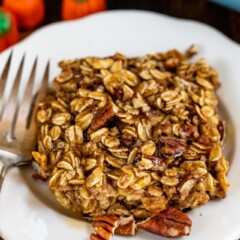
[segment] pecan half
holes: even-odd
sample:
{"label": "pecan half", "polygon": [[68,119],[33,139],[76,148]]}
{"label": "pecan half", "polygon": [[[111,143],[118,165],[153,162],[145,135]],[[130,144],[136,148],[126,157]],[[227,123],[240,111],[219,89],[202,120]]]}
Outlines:
{"label": "pecan half", "polygon": [[113,234],[104,228],[102,227],[95,227],[96,234],[100,237],[105,240],[110,240]]}
{"label": "pecan half", "polygon": [[113,233],[114,227],[108,223],[104,222],[95,222],[93,225],[94,228],[97,232],[97,229],[102,228],[109,232],[109,233]]}
{"label": "pecan half", "polygon": [[107,103],[107,104],[96,113],[90,126],[88,130],[88,132],[89,134],[101,128],[107,124],[115,115],[115,114],[112,103],[110,102]]}
{"label": "pecan half", "polygon": [[180,156],[186,149],[186,145],[185,143],[180,141],[176,139],[166,139],[165,142],[165,144],[163,148],[162,149],[163,154],[176,157]]}
{"label": "pecan half", "polygon": [[166,237],[177,237],[189,235],[191,228],[192,222],[187,215],[176,209],[172,207],[168,207],[168,208],[162,211],[158,214],[150,217],[144,221],[137,224],[138,227],[155,234],[160,235]]}
{"label": "pecan half", "polygon": [[105,240],[103,238],[96,234],[92,233],[90,236],[90,240]]}
{"label": "pecan half", "polygon": [[136,226],[135,221],[133,217],[134,216],[128,216],[130,217],[125,217],[121,218],[121,221],[120,219],[119,224],[115,231],[116,234],[121,235],[127,236],[131,236],[135,235],[136,231]]}
{"label": "pecan half", "polygon": [[199,144],[207,145],[211,146],[212,144],[212,143],[209,137],[208,137],[204,135],[200,135],[197,139],[196,142],[201,143]]}
{"label": "pecan half", "polygon": [[186,124],[181,128],[180,129],[179,133],[181,137],[185,139],[186,138],[188,138],[192,136],[195,130],[195,127],[190,124]]}
{"label": "pecan half", "polygon": [[116,227],[117,226],[119,221],[119,217],[112,215],[104,214],[106,215],[99,215],[94,218],[94,220],[95,222],[100,221],[108,223],[114,227]]}
{"label": "pecan half", "polygon": [[94,221],[93,226],[96,232],[95,234],[91,234],[90,237],[91,240],[110,240],[112,237],[119,222],[119,218],[113,215],[99,215],[94,218]]}

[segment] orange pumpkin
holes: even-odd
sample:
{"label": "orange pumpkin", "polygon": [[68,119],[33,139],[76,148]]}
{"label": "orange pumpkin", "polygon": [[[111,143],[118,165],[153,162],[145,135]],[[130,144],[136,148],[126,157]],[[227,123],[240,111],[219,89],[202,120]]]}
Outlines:
{"label": "orange pumpkin", "polygon": [[98,12],[106,10],[106,0],[63,0],[62,3],[62,19],[65,20],[70,20],[80,18],[92,13]]}
{"label": "orange pumpkin", "polygon": [[3,6],[13,12],[17,19],[18,25],[23,28],[28,29],[34,28],[35,27],[40,23],[43,21],[45,13],[45,7],[44,0],[3,0]]}
{"label": "orange pumpkin", "polygon": [[0,52],[11,46],[17,42],[19,38],[19,32],[17,27],[17,23],[15,18],[14,15],[5,9],[1,7],[0,8]]}

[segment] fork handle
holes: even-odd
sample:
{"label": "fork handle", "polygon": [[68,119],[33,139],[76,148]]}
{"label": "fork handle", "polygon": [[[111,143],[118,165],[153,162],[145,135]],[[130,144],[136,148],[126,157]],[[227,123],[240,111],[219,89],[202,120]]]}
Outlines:
{"label": "fork handle", "polygon": [[1,192],[1,191],[5,175],[6,175],[7,171],[11,165],[5,161],[1,161],[0,159],[0,194]]}

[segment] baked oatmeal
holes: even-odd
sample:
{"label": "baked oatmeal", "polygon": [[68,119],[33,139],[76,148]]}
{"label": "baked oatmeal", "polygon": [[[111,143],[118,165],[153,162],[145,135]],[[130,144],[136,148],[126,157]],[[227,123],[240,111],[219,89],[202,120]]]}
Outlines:
{"label": "baked oatmeal", "polygon": [[194,62],[189,60],[197,51],[193,45],[183,54],[174,49],[165,53],[148,54],[142,57],[130,58],[118,53],[110,57],[102,58],[90,57],[59,62],[61,72],[54,80],[55,88],[39,106],[37,120],[39,124],[38,143],[38,150],[33,153],[33,157],[40,167],[40,176],[48,182],[50,188],[62,206],[71,210],[81,212],[83,216],[93,221],[96,233],[91,235],[91,239],[111,239],[112,234],[134,235],[137,227],[168,237],[184,236],[190,234],[191,220],[182,211],[196,208],[215,198],[225,198],[229,184],[227,176],[229,164],[222,154],[223,125],[218,113],[218,102],[215,92],[219,85],[217,72],[202,59]]}

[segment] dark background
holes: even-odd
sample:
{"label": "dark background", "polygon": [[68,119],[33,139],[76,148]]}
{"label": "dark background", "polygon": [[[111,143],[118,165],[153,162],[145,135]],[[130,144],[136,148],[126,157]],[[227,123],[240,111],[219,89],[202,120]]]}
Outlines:
{"label": "dark background", "polygon": [[[240,43],[240,13],[234,11],[211,2],[202,0],[107,0],[108,9],[141,9],[153,11],[181,18],[191,19],[206,23],[216,28],[235,41]],[[46,4],[46,16],[44,21],[42,25],[48,24],[52,22],[61,21],[61,0],[45,0]],[[33,30],[29,31],[21,31],[21,39],[22,39],[29,35]]]}

